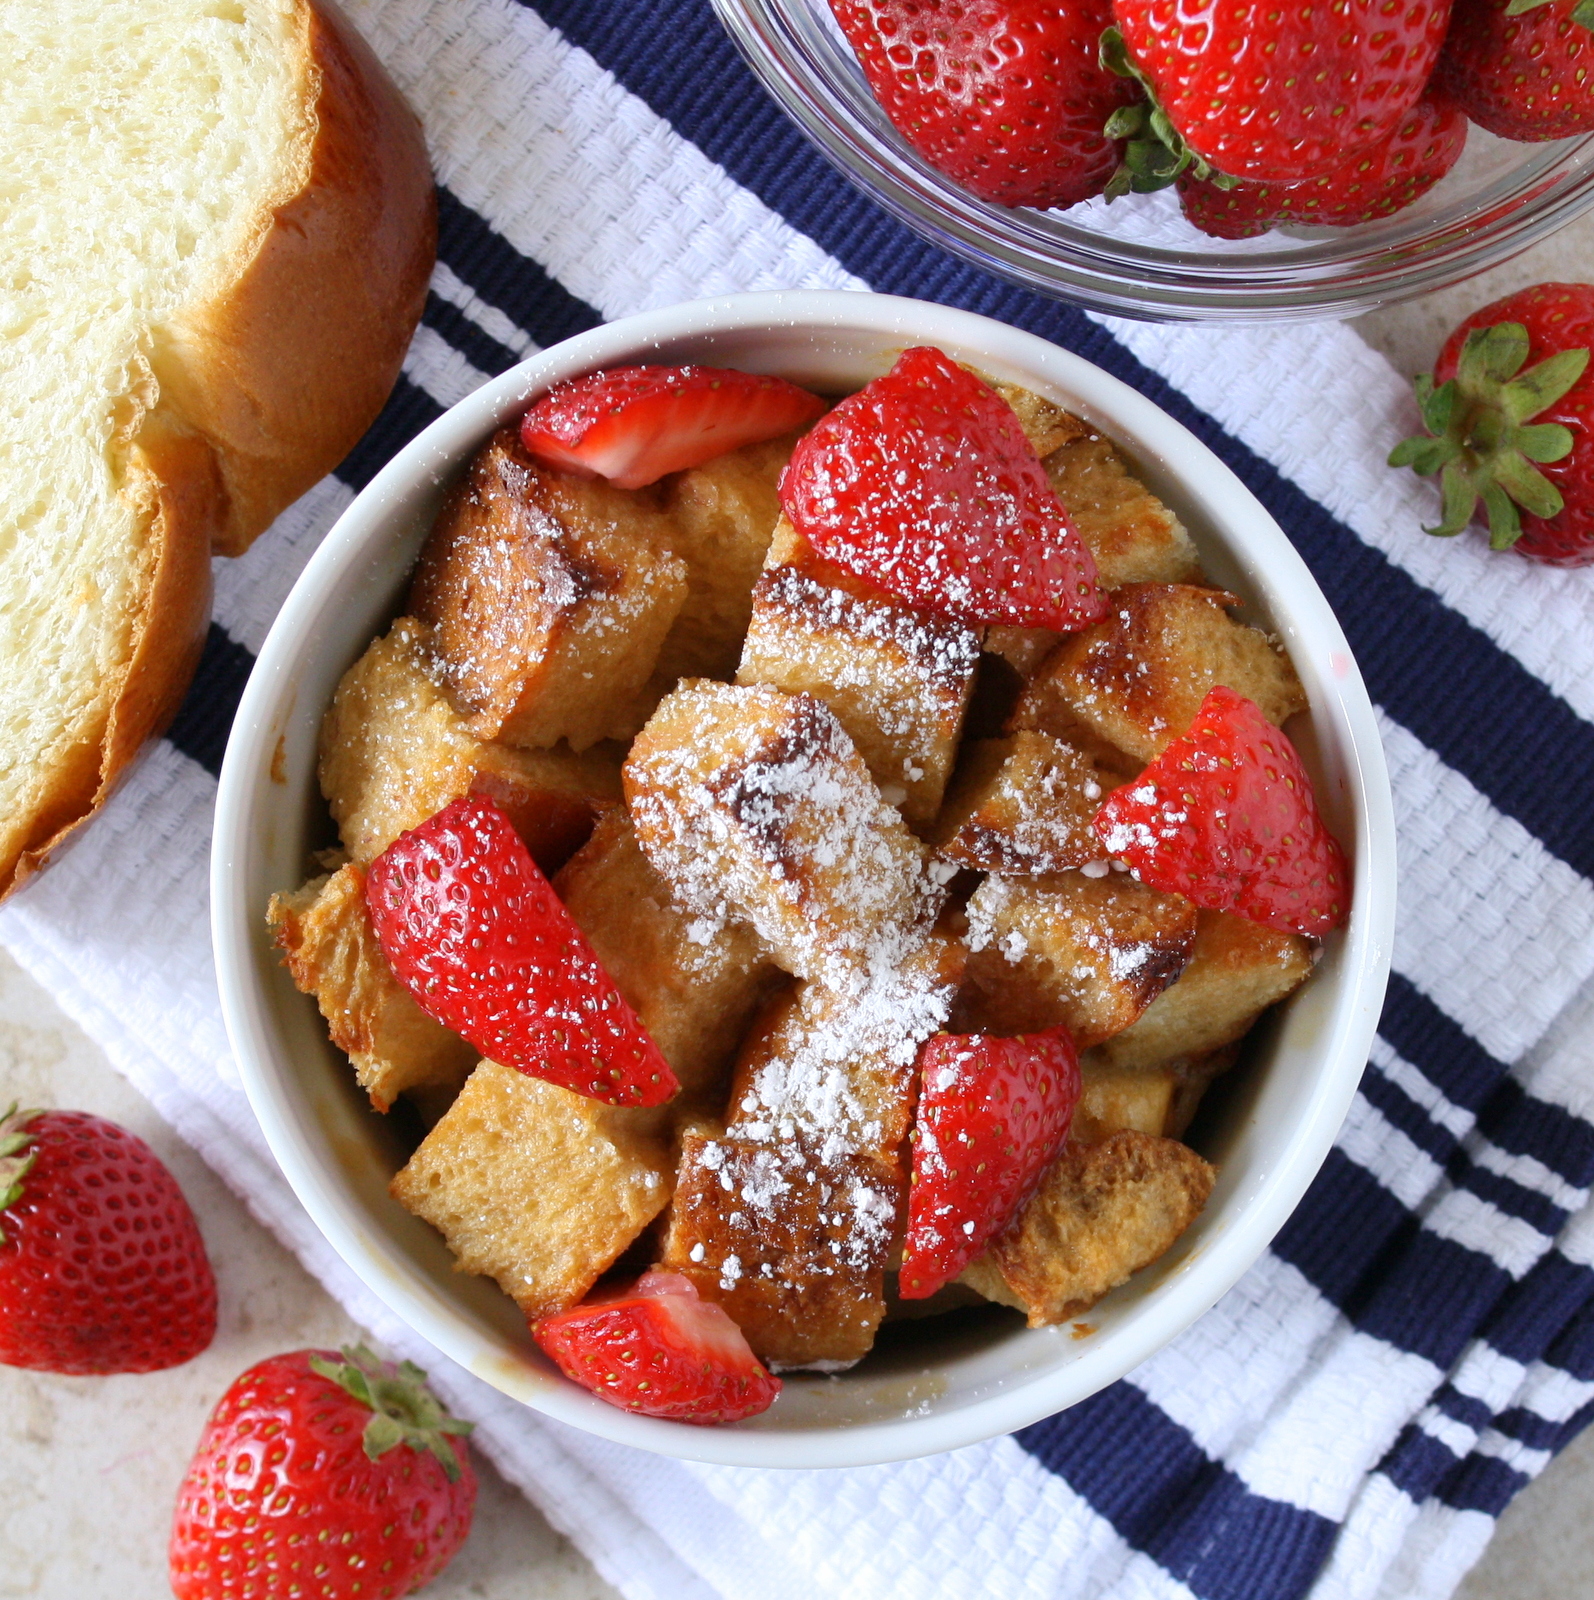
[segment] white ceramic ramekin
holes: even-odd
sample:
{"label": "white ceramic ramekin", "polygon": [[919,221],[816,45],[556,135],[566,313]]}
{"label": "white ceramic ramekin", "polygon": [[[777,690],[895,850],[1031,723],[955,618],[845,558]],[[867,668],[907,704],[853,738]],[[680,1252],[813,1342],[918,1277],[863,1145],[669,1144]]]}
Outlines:
{"label": "white ceramic ramekin", "polygon": [[[1393,920],[1395,826],[1375,717],[1343,633],[1307,569],[1272,518],[1212,452],[1144,397],[1073,354],[977,315],[908,300],[838,291],[740,295],[644,313],[580,335],[526,362],[460,402],[398,454],[355,500],[305,569],[266,640],[240,706],[221,775],[212,872],[215,954],[226,1023],[248,1093],[275,1156],[307,1210],[345,1261],[393,1311],[459,1364],[539,1411],[612,1440],[687,1459],[766,1467],[850,1466],[935,1453],[1014,1430],[1076,1402],[1128,1372],[1208,1309],[1253,1263],[1297,1203],[1329,1150],[1362,1071],[1385,989]],[[1201,1146],[1221,1172],[1207,1210],[1167,1256],[1097,1305],[1082,1338],[1072,1326],[1027,1332],[1008,1323],[950,1331],[924,1322],[916,1336],[837,1378],[793,1375],[772,1412],[734,1428],[706,1429],[645,1418],[615,1409],[560,1377],[534,1347],[514,1306],[489,1281],[457,1274],[441,1238],[387,1197],[387,1181],[405,1157],[391,1126],[366,1106],[343,1057],[331,1047],[314,1002],[296,991],[267,936],[266,899],[306,878],[307,852],[330,837],[314,771],[318,724],[341,675],[398,609],[413,560],[450,481],[487,437],[554,382],[608,365],[691,361],[778,373],[830,393],[857,388],[914,344],[926,344],[1058,400],[1091,419],[1132,454],[1149,485],[1176,509],[1197,540],[1209,573],[1246,597],[1249,616],[1281,634],[1311,699],[1310,726],[1296,731],[1326,815],[1354,862],[1354,904],[1348,926],[1329,940],[1315,976],[1256,1037],[1217,1127]]]}

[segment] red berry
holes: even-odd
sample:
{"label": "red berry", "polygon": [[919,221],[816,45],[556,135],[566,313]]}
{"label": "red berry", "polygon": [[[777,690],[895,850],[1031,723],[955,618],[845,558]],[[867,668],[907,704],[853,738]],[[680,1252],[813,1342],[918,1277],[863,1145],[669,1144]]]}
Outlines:
{"label": "red berry", "polygon": [[1320,817],[1307,775],[1290,741],[1246,698],[1219,684],[1207,694],[1187,735],[1174,739],[1137,779],[1110,794],[1092,824],[1110,855],[1125,860],[1143,882],[1158,890],[1183,894],[1201,908],[1237,912],[1266,926],[1307,935],[1321,935],[1343,922],[1348,908],[1348,870],[1344,855]]}
{"label": "red berry", "polygon": [[601,476],[631,490],[649,484],[668,473],[694,467],[733,449],[772,438],[812,422],[825,411],[825,402],[787,380],[726,369],[688,365],[627,367],[592,374],[554,388],[526,413],[519,428],[523,445],[544,462],[587,476]]}
{"label": "red berry", "polygon": [[1388,141],[1424,90],[1444,38],[1451,0],[1416,0],[1400,6],[1385,0],[1341,0],[1333,4],[1278,5],[1272,0],[1217,0],[1202,6],[1179,5],[1176,0],[1114,0],[1114,14],[1131,57],[1149,81],[1168,118],[1189,149],[1223,174],[1260,181],[1293,182],[1331,172],[1355,154]]}
{"label": "red berry", "polygon": [[1430,92],[1415,105],[1388,142],[1361,152],[1322,176],[1291,184],[1243,182],[1228,190],[1186,174],[1179,181],[1181,208],[1193,225],[1216,238],[1254,237],[1279,224],[1348,226],[1392,215],[1415,201],[1449,171],[1459,157],[1466,141],[1466,118],[1455,106]]}
{"label": "red berry", "polygon": [[913,1174],[899,1291],[903,1299],[927,1298],[952,1279],[1015,1218],[1064,1144],[1082,1086],[1077,1055],[1071,1035],[1062,1027],[1017,1038],[937,1034],[920,1051],[921,1080],[913,1141]]}
{"label": "red berry", "polygon": [[470,795],[450,803],[421,826],[402,835],[371,864],[366,883],[367,904],[388,964],[426,1012],[500,1063],[607,1103],[653,1106],[669,1100],[680,1088],[674,1074],[555,893],[504,813],[485,797]]}
{"label": "red berry", "polygon": [[226,1391],[207,1424],[177,1496],[169,1553],[170,1583],[177,1600],[396,1600],[427,1583],[448,1565],[469,1534],[476,1492],[475,1476],[462,1435],[472,1426],[449,1417],[424,1384],[425,1373],[407,1362],[396,1368],[361,1347],[341,1353],[304,1350],[269,1358],[246,1371]]}
{"label": "red berry", "polygon": [[990,389],[935,348],[907,350],[890,372],[839,404],[800,441],[780,481],[780,499],[790,521],[824,558],[916,607],[973,623],[1006,623],[1072,632],[1099,618],[1106,606],[1093,559],[1064,511],[1012,410]]}
{"label": "red berry", "polygon": [[1430,532],[1451,536],[1470,524],[1481,500],[1494,545],[1547,564],[1572,567],[1594,564],[1594,324],[1594,285],[1550,283],[1519,291],[1473,313],[1454,330],[1441,351],[1432,378],[1418,378],[1416,388],[1428,433],[1407,438],[1390,453],[1390,464],[1441,476],[1444,517]]}
{"label": "red berry", "polygon": [[682,1274],[648,1271],[629,1291],[588,1302],[536,1322],[531,1329],[537,1341],[568,1377],[612,1404],[650,1416],[698,1424],[732,1423],[765,1411],[772,1404],[782,1385],[757,1361],[740,1329],[720,1305],[700,1298],[694,1285]]}
{"label": "red berry", "polygon": [[1100,34],[1112,19],[1108,0],[1085,0],[1066,6],[1035,0],[973,5],[964,0],[831,0],[831,8],[858,57],[872,90],[895,127],[931,164],[982,198],[1007,206],[1067,207],[1101,192],[1119,163],[1118,145],[1102,131],[1113,111],[1136,100],[1136,86],[1101,69],[1098,59]]}
{"label": "red berry", "polygon": [[209,1347],[216,1327],[216,1288],[205,1247],[190,1207],[174,1178],[144,1141],[107,1120],[75,1111],[17,1112],[15,1106],[0,1119],[0,1364],[77,1375],[154,1371],[183,1364]]}
{"label": "red berry", "polygon": [[1527,141],[1553,140],[1594,131],[1594,7],[1586,0],[1544,0],[1528,9],[1516,9],[1509,0],[1456,0],[1451,28],[1435,72],[1435,84],[1457,101],[1472,121],[1499,137]]}

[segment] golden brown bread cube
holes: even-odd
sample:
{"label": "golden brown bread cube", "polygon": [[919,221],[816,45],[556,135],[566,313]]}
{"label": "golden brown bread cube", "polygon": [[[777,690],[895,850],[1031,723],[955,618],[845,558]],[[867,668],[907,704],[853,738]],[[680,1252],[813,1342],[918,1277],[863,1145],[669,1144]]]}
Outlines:
{"label": "golden brown bread cube", "polygon": [[452,1094],[464,1080],[476,1059],[475,1048],[421,1010],[407,988],[392,974],[376,936],[365,904],[363,871],[351,864],[328,876],[313,879],[296,892],[272,896],[267,915],[297,988],[316,998],[335,1046],[349,1055],[358,1080],[378,1111],[386,1112],[400,1093],[430,1087]]}
{"label": "golden brown bread cube", "polygon": [[1232,1046],[1198,1055],[1175,1057],[1160,1066],[1141,1068],[1117,1066],[1106,1054],[1104,1045],[1083,1051],[1080,1060],[1082,1087],[1070,1134],[1082,1143],[1098,1142],[1116,1130],[1127,1129],[1173,1138],[1182,1138],[1209,1083],[1234,1063],[1238,1047]]}
{"label": "golden brown bread cube", "polygon": [[968,954],[961,940],[938,929],[897,971],[878,974],[862,989],[834,990],[820,984],[799,982],[767,1004],[742,1043],[726,1113],[728,1136],[775,1143],[800,1135],[818,1143],[823,1153],[865,1152],[889,1161],[898,1156],[912,1121],[915,1065],[920,1045],[945,1024]]}
{"label": "golden brown bread cube", "polygon": [[670,525],[649,491],[629,491],[542,465],[523,450],[514,431],[506,428],[472,463],[465,481],[451,496],[424,546],[411,592],[410,611],[434,627],[433,645],[442,679],[480,738],[539,748],[565,739],[578,751],[604,738],[628,738],[652,709],[643,697],[665,639],[687,597],[687,565],[669,550]]}
{"label": "golden brown bread cube", "polygon": [[927,824],[938,810],[952,763],[979,656],[979,637],[963,623],[913,610],[821,561],[783,518],[754,591],[752,615],[736,677],[739,684],[768,684],[791,693],[808,692],[831,707],[885,796],[911,824]]}
{"label": "golden brown bread cube", "polygon": [[1163,991],[1133,1024],[1101,1047],[1104,1059],[1122,1068],[1146,1068],[1183,1056],[1201,1055],[1239,1040],[1263,1009],[1286,997],[1310,975],[1313,963],[1312,945],[1299,935],[1273,930],[1232,913],[1201,910],[1190,959],[1175,983]]}
{"label": "golden brown bread cube", "polygon": [[1086,423],[1054,402],[1018,385],[997,382],[982,374],[977,374],[1014,411],[1025,437],[1038,457],[1044,458],[1068,441],[1090,431]]}
{"label": "golden brown bread cube", "polygon": [[667,885],[643,855],[626,812],[617,807],[602,818],[588,843],[560,872],[553,886],[617,986],[679,1078],[683,1093],[677,1111],[709,1105],[716,1113],[722,1107],[729,1066],[750,1017],[780,976],[750,926],[696,916],[675,905]]}
{"label": "golden brown bread cube", "polygon": [[862,1153],[824,1154],[804,1136],[774,1143],[725,1137],[717,1140],[686,1136],[661,1264],[690,1278],[704,1297],[719,1302],[739,1325],[756,1355],[775,1367],[844,1368],[867,1354],[884,1311],[883,1278],[906,1185],[899,1166]]}
{"label": "golden brown bread cube", "polygon": [[442,1232],[460,1270],[493,1277],[531,1320],[574,1305],[663,1208],[669,1197],[672,1166],[668,1144],[657,1132],[660,1108],[612,1107],[485,1059],[391,1184],[393,1198]]}
{"label": "golden brown bread cube", "polygon": [[989,1298],[1024,1309],[1031,1327],[1051,1325],[1082,1313],[1113,1288],[1164,1254],[1203,1209],[1215,1180],[1215,1170],[1196,1153],[1177,1141],[1126,1129],[1092,1145],[1070,1141],[1019,1218],[965,1272],[961,1280]]}
{"label": "golden brown bread cube", "polygon": [[578,753],[563,744],[547,750],[522,750],[478,740],[431,673],[430,628],[413,618],[401,617],[344,675],[321,727],[319,766],[321,787],[351,860],[366,865],[398,837],[467,792],[485,793],[504,809],[544,871],[555,871],[585,839],[601,806],[621,800],[619,750],[609,744]]}
{"label": "golden brown bread cube", "polygon": [[1276,726],[1306,707],[1304,692],[1288,659],[1262,631],[1232,621],[1225,609],[1240,602],[1226,592],[1181,584],[1135,584],[1114,592],[1112,609],[1102,621],[1064,641],[1029,682],[1010,720],[1010,729],[1034,729],[1065,738],[1080,724],[1143,763],[1153,760],[1171,740],[1187,731],[1209,689],[1220,683],[1253,700]]}
{"label": "golden brown bread cube", "polygon": [[663,646],[655,673],[666,689],[681,677],[730,678],[735,672],[753,610],[753,587],[760,575],[780,513],[777,482],[800,434],[795,432],[722,454],[702,466],[664,480],[665,506],[671,525],[669,537],[673,551],[687,563],[687,599]]}
{"label": "golden brown bread cube", "polygon": [[926,868],[923,848],[884,800],[834,714],[819,700],[762,686],[731,686],[691,679],[666,698],[635,742],[623,775],[629,807],[643,851],[683,905],[701,915],[750,922],[778,964],[791,973],[847,987],[868,970],[894,966],[921,942],[944,893],[939,874]]}
{"label": "golden brown bread cube", "polygon": [[1080,750],[1046,734],[1026,730],[1000,740],[972,741],[965,746],[953,788],[935,826],[936,855],[960,866],[1011,875],[1053,873],[1104,859],[1104,847],[1090,825],[1106,794],[1119,781]]}
{"label": "golden brown bread cube", "polygon": [[985,631],[982,648],[988,654],[995,655],[1007,662],[1022,679],[1028,680],[1056,647],[1063,635],[1047,629],[1002,624],[990,626]]}
{"label": "golden brown bread cube", "polygon": [[988,876],[969,901],[969,973],[984,1030],[1015,1035],[1066,1025],[1080,1050],[1125,1030],[1180,975],[1196,943],[1196,908],[1182,896],[1158,893],[1123,873],[1070,871],[1031,879]]}
{"label": "golden brown bread cube", "polygon": [[1175,514],[1132,475],[1116,447],[1091,429],[1051,449],[1043,462],[1053,489],[1095,559],[1102,587],[1113,590],[1130,583],[1187,583],[1200,581],[1199,559],[1193,541]]}

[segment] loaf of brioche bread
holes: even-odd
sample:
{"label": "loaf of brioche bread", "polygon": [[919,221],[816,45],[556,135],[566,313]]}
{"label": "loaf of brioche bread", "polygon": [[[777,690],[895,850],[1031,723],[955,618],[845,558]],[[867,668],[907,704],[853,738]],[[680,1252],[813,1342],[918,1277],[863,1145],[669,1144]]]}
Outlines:
{"label": "loaf of brioche bread", "polygon": [[6,174],[6,226],[0,233],[0,733],[0,896],[22,881],[63,837],[97,809],[141,745],[171,717],[196,663],[208,620],[211,550],[236,555],[288,504],[339,462],[389,394],[423,301],[435,245],[435,204],[421,130],[365,44],[325,0],[34,0],[0,9],[0,170]]}

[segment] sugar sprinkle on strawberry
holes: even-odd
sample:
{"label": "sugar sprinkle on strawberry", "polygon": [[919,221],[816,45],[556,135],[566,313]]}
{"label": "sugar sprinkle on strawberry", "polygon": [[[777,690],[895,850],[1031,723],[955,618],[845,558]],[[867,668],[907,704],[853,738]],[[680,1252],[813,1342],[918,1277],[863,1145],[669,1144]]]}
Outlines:
{"label": "sugar sprinkle on strawberry", "polygon": [[653,1106],[669,1100],[679,1089],[676,1077],[500,808],[482,796],[471,795],[452,802],[419,827],[400,836],[369,868],[365,894],[375,930],[394,975],[410,989],[422,1009],[496,1061],[605,1103]]}
{"label": "sugar sprinkle on strawberry", "polygon": [[558,386],[531,407],[520,424],[521,442],[538,459],[584,476],[603,476],[622,488],[640,489],[668,473],[698,466],[726,452],[775,437],[813,422],[825,411],[825,401],[783,378],[700,365],[623,367],[601,371]]}
{"label": "sugar sprinkle on strawberry", "polygon": [[1162,891],[1182,894],[1202,908],[1237,912],[1274,929],[1321,936],[1344,921],[1349,906],[1349,873],[1343,852],[1319,814],[1308,777],[1290,741],[1246,698],[1219,684],[1207,694],[1187,735],[1174,739],[1135,780],[1110,794],[1092,823],[1109,856],[1125,860],[1143,882]]}
{"label": "sugar sprinkle on strawberry", "polygon": [[1064,1144],[1081,1088],[1077,1054],[1070,1033],[1060,1026],[1047,1032],[1011,1038],[936,1034],[922,1048],[919,1101],[912,1141],[913,1162],[908,1221],[899,1286],[903,1299],[927,1298],[956,1276],[1014,1219]]}
{"label": "sugar sprinkle on strawberry", "polygon": [[826,560],[921,609],[973,624],[1002,623],[1072,632],[1096,620],[1107,606],[1092,557],[1063,509],[1011,408],[986,385],[934,348],[918,347],[904,353],[889,372],[839,404],[800,441],[780,481],[780,503],[794,526]]}
{"label": "sugar sprinkle on strawberry", "polygon": [[720,1305],[701,1298],[692,1282],[682,1274],[653,1270],[643,1275],[631,1288],[600,1297],[534,1323],[532,1332],[542,1348],[569,1378],[616,1406],[650,1416],[703,1425],[735,1422],[763,1412],[772,1404],[782,1385],[754,1356],[741,1330]]}

